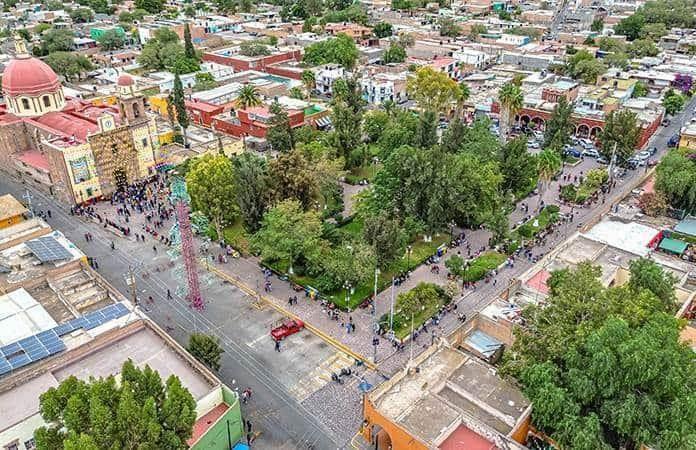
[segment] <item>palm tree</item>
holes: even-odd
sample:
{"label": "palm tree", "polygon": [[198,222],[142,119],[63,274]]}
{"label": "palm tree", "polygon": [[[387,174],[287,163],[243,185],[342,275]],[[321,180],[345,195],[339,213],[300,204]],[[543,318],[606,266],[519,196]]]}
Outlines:
{"label": "palm tree", "polygon": [[255,86],[250,84],[245,84],[239,92],[237,99],[237,104],[240,109],[246,109],[252,107],[261,105],[261,99],[258,90]]}
{"label": "palm tree", "polygon": [[307,92],[308,99],[311,95],[311,91],[315,88],[316,81],[315,74],[312,70],[304,70],[301,75],[301,80]]}
{"label": "palm tree", "polygon": [[469,87],[466,83],[462,82],[458,84],[459,90],[456,102],[457,102],[456,111],[456,116],[461,119],[463,115],[464,109],[464,103],[470,98],[471,92]]}
{"label": "palm tree", "polygon": [[509,130],[511,118],[521,109],[524,98],[520,87],[513,83],[508,82],[499,90],[500,118],[500,135],[501,143],[505,145]]}
{"label": "palm tree", "polygon": [[552,149],[548,148],[540,152],[537,158],[537,167],[539,179],[541,182],[541,187],[537,207],[538,210],[543,196],[543,194],[553,178],[560,169],[562,162],[560,154]]}

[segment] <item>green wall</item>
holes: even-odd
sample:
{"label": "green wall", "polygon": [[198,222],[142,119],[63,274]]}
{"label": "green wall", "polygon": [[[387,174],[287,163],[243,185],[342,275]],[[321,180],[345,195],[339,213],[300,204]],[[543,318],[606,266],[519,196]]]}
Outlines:
{"label": "green wall", "polygon": [[235,393],[223,385],[223,399],[230,407],[228,410],[191,449],[194,450],[229,450],[228,441],[228,425],[232,446],[242,439],[243,429],[241,411],[239,401]]}

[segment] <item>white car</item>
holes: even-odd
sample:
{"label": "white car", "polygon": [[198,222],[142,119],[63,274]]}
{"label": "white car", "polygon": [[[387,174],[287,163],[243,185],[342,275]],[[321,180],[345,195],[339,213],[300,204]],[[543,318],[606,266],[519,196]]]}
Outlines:
{"label": "white car", "polygon": [[641,151],[635,155],[638,160],[643,161],[644,161],[650,158],[651,154],[649,151]]}
{"label": "white car", "polygon": [[535,141],[530,141],[532,142],[528,142],[528,147],[534,149],[538,149],[540,148],[540,144],[539,143]]}
{"label": "white car", "polygon": [[600,156],[598,151],[596,149],[592,148],[587,148],[582,152],[583,156],[589,157],[596,158]]}

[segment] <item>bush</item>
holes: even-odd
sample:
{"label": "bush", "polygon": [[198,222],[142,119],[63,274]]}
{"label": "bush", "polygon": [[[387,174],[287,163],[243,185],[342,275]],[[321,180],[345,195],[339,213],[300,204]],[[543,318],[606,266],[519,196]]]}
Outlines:
{"label": "bush", "polygon": [[506,256],[497,252],[487,252],[472,261],[465,271],[462,278],[464,282],[473,282],[478,281],[484,278],[488,272],[496,268],[505,261]]}
{"label": "bush", "polygon": [[[540,213],[540,214],[534,217],[519,227],[516,231],[519,235],[525,238],[531,238],[541,231],[546,229],[550,225],[554,223],[558,220],[559,207],[555,205],[547,205]],[[538,219],[538,226],[534,227],[534,221]]]}

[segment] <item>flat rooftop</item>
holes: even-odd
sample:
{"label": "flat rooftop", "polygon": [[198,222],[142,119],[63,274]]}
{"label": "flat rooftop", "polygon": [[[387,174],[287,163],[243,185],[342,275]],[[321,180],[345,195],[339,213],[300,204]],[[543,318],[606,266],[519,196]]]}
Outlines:
{"label": "flat rooftop", "polygon": [[436,446],[455,430],[459,423],[475,420],[501,435],[508,435],[516,425],[529,412],[530,403],[517,388],[499,377],[495,369],[474,357],[456,349],[443,346],[424,356],[416,365],[418,370],[393,377],[391,382],[373,392],[369,397],[378,411],[430,446]]}
{"label": "flat rooftop", "polygon": [[28,212],[27,208],[23,205],[10,194],[6,194],[1,196],[0,197],[0,220],[4,220],[24,214]]}
{"label": "flat rooftop", "polygon": [[182,354],[179,350],[170,344],[169,338],[159,334],[145,320],[138,320],[122,327],[103,332],[78,348],[57,354],[35,365],[4,380],[6,382],[0,388],[0,403],[3,407],[0,416],[0,432],[39,413],[39,395],[72,375],[80,379],[86,380],[90,377],[99,377],[118,376],[123,363],[130,358],[139,368],[148,365],[159,373],[164,382],[170,375],[176,375],[197,401],[206,395],[217,386],[217,382],[197,370]]}

